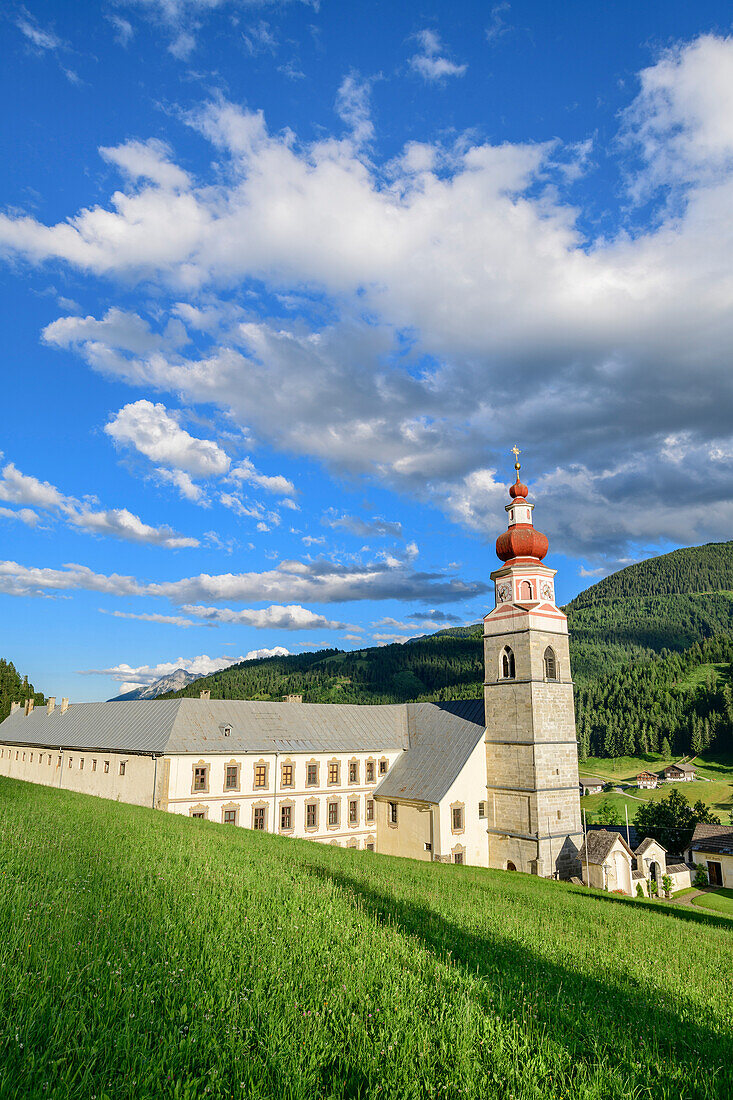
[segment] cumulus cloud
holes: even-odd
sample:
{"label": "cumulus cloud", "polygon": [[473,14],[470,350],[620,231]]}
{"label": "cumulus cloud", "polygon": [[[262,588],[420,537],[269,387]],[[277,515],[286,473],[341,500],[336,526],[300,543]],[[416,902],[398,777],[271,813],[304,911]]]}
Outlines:
{"label": "cumulus cloud", "polygon": [[156,527],[145,523],[140,517],[126,509],[97,509],[87,502],[64,494],[52,484],[23,474],[12,462],[5,465],[0,473],[0,500],[16,504],[31,505],[45,510],[59,517],[70,526],[82,529],[94,534],[107,535],[129,541],[161,546],[171,549],[199,547],[199,539],[180,535],[167,525]]}
{"label": "cumulus cloud", "polygon": [[36,512],[28,508],[23,508],[16,510],[0,507],[0,515],[4,518],[21,522],[28,526],[33,527],[37,526],[40,518]]}
{"label": "cumulus cloud", "polygon": [[[594,236],[571,190],[579,152],[554,142],[490,144],[462,134],[454,145],[414,142],[387,166],[368,163],[351,142],[320,140],[310,145],[268,130],[263,114],[219,100],[193,112],[188,121],[212,143],[229,172],[175,190],[147,177],[52,226],[15,213],[0,217],[0,247],[34,262],[59,259],[82,271],[155,280],[179,301],[236,281],[260,281],[279,293],[310,288],[326,295],[335,319],[326,325],[241,318],[187,356],[181,335],[139,317],[61,318],[44,330],[47,342],[77,349],[95,370],[193,402],[215,403],[260,439],[284,451],[317,459],[339,474],[364,475],[436,505],[468,529],[491,534],[504,525],[502,484],[510,445],[527,441],[526,475],[552,472],[533,488],[551,493],[541,519],[554,548],[581,555],[622,554],[639,539],[686,541],[729,536],[727,509],[699,507],[708,489],[724,502],[733,498],[733,378],[729,365],[733,315],[728,290],[733,252],[733,143],[728,106],[733,84],[733,40],[707,35],[664,53],[640,75],[639,91],[623,120],[623,144],[617,150],[633,196],[651,196],[653,215],[638,226],[626,196],[617,213],[619,230]],[[689,458],[683,469],[670,457],[669,439],[681,439]],[[423,56],[442,56],[429,41],[423,39]]]}
{"label": "cumulus cloud", "polygon": [[270,493],[280,496],[292,496],[296,491],[294,483],[282,475],[266,475],[257,470],[249,458],[245,458],[232,469],[229,476],[231,480],[249,483]]}
{"label": "cumulus cloud", "polygon": [[345,77],[338,90],[336,101],[336,110],[339,116],[350,129],[353,141],[358,146],[370,142],[374,135],[374,126],[371,119],[371,82],[360,77],[358,73],[352,72]]}
{"label": "cumulus cloud", "polygon": [[271,629],[298,630],[316,628],[339,630],[350,628],[348,624],[330,620],[299,605],[274,605],[261,609],[252,609],[236,610],[229,608],[220,608],[197,605],[184,605],[182,610],[188,614],[197,616],[207,622],[248,625],[260,629]]}
{"label": "cumulus cloud", "polygon": [[243,659],[244,661],[264,659],[272,657],[285,656],[290,655],[289,649],[281,646],[276,646],[271,648],[265,648],[249,651]]}
{"label": "cumulus cloud", "polygon": [[450,76],[463,76],[467,69],[467,64],[458,64],[448,59],[444,54],[444,47],[438,35],[430,29],[424,29],[415,36],[421,48],[419,52],[412,56],[409,61],[410,68],[423,77],[426,81],[434,83],[440,82]]}
{"label": "cumulus cloud", "polygon": [[143,399],[125,406],[114,415],[104,429],[117,445],[132,447],[155,463],[181,470],[205,478],[223,476],[230,468],[230,458],[215,441],[195,437],[183,429],[162,403],[155,404]]}
{"label": "cumulus cloud", "polygon": [[180,657],[174,661],[161,662],[155,665],[132,666],[126,663],[122,663],[106,668],[79,670],[78,675],[106,676],[123,685],[121,693],[154,683],[163,676],[167,676],[181,668],[197,677],[205,676],[245,660],[242,656],[235,658],[229,656],[213,657],[204,654],[191,658]]}

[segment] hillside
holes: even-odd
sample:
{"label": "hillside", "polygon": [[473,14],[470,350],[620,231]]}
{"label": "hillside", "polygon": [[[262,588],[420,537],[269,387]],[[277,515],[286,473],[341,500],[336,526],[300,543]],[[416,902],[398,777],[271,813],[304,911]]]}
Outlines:
{"label": "hillside", "polygon": [[[631,566],[589,588],[567,606],[581,755],[631,755],[661,750],[665,737],[674,752],[733,749],[730,700],[733,627],[733,542],[679,551]],[[332,650],[246,662],[203,678],[180,694],[193,696],[207,687],[215,698],[277,698],[299,692],[308,701],[376,703],[417,699],[438,700],[477,697],[482,692],[483,670],[480,623],[473,627],[450,629],[404,643],[347,652]],[[730,589],[695,593],[694,562],[699,559],[701,584],[717,583]],[[613,595],[616,576],[624,578],[619,584],[627,595]],[[656,595],[646,595],[646,583],[658,590]]]}
{"label": "hillside", "polygon": [[12,702],[22,702],[28,698],[33,697],[36,704],[41,705],[45,704],[45,697],[42,693],[36,692],[33,686],[28,680],[27,676],[21,677],[12,663],[0,657],[0,721],[4,720],[10,713],[10,706]]}
{"label": "hillside", "polygon": [[733,939],[729,920],[686,909],[624,899],[522,875],[393,859],[252,832],[0,779],[0,1096],[7,1100],[32,1097],[222,1100],[233,1096],[255,1100],[476,1098],[624,1100],[630,1097],[700,1100],[729,1097],[733,1091],[733,1037],[730,1027]]}

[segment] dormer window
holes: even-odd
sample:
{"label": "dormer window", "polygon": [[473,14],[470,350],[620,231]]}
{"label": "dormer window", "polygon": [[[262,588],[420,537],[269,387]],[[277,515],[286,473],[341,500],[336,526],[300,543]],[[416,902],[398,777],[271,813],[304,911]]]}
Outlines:
{"label": "dormer window", "polygon": [[515,659],[514,654],[511,648],[507,646],[502,651],[500,663],[501,675],[501,679],[515,679]]}
{"label": "dormer window", "polygon": [[229,724],[223,724],[219,727],[221,732],[224,737],[230,737],[232,730],[232,726]]}

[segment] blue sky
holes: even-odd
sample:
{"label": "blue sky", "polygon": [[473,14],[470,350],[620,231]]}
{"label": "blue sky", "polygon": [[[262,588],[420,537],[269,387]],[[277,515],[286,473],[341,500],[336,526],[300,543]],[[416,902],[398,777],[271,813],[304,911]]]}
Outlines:
{"label": "blue sky", "polygon": [[239,0],[138,0],[67,5],[58,1],[7,5],[1,22],[4,160],[0,164],[0,314],[5,402],[0,442],[0,651],[50,694],[99,699],[182,665],[200,674],[254,652],[379,644],[479,618],[491,604],[488,584],[517,442],[563,601],[604,573],[653,552],[730,537],[733,521],[733,241],[733,45],[729,4],[247,3]]}

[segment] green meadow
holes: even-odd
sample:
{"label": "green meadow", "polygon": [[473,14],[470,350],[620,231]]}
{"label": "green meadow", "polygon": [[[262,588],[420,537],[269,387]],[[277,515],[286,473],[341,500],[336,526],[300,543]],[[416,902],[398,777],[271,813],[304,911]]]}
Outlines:
{"label": "green meadow", "polygon": [[452,1098],[729,1098],[733,1093],[733,921],[695,909],[653,905],[515,874],[401,860],[249,832],[2,779],[0,783],[0,1098],[160,1098]]}
{"label": "green meadow", "polygon": [[[724,825],[728,823],[733,807],[733,756],[729,753],[714,753],[690,759],[696,768],[699,778],[694,781],[674,784],[664,783],[652,790],[632,788],[626,793],[605,792],[595,795],[583,796],[580,808],[586,811],[588,823],[597,821],[598,811],[602,803],[609,802],[615,809],[619,823],[624,824],[624,806],[627,810],[629,822],[633,823],[634,815],[642,801],[657,801],[667,796],[673,787],[683,793],[690,803],[700,800],[709,806]],[[639,757],[621,757],[613,759],[593,758],[582,762],[580,770],[583,777],[602,777],[611,782],[635,784],[637,773],[647,770],[657,772],[674,761],[652,753]]]}

